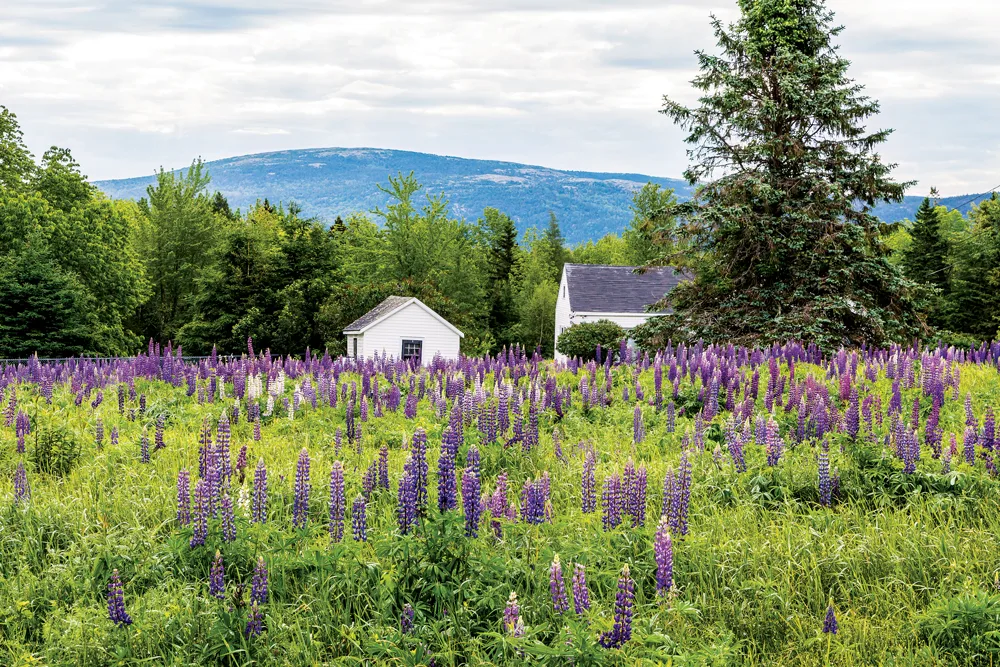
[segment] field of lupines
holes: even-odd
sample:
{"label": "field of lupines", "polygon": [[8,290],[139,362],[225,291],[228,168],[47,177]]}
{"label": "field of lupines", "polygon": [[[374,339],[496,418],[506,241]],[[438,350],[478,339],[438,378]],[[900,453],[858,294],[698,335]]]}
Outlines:
{"label": "field of lupines", "polygon": [[0,377],[0,665],[596,664],[991,665],[1000,657],[1000,491],[993,451],[1000,449],[993,407],[1000,398],[1000,344],[971,351],[907,348],[842,352],[829,356],[791,344],[763,350],[680,345],[651,356],[616,350],[595,363],[559,365],[515,352],[418,368],[390,360],[361,362],[307,355],[305,362],[249,352],[240,359],[185,361],[168,348],[130,359],[8,365]]}

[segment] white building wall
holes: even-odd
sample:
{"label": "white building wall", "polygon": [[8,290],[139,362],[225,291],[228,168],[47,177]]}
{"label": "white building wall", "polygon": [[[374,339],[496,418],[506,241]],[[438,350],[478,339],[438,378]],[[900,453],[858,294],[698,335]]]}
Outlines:
{"label": "white building wall", "polygon": [[[560,283],[555,312],[555,324],[554,335],[556,344],[561,333],[571,325],[571,316],[570,303],[567,290],[567,279],[565,270],[564,268]],[[566,356],[555,350],[555,359],[558,361],[566,361]]]}
{"label": "white building wall", "polygon": [[460,336],[415,302],[410,304],[380,321],[364,332],[359,341],[359,356],[368,357],[387,354],[396,359],[401,357],[403,339],[423,341],[422,352],[422,363],[427,364],[437,355],[450,361],[459,357]]}

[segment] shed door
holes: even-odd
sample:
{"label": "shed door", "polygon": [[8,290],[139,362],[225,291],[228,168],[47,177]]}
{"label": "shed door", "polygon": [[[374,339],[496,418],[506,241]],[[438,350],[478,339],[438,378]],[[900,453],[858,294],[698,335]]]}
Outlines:
{"label": "shed door", "polygon": [[407,340],[403,339],[402,344],[401,359],[408,361],[412,360],[419,364],[422,363],[422,341],[418,340]]}

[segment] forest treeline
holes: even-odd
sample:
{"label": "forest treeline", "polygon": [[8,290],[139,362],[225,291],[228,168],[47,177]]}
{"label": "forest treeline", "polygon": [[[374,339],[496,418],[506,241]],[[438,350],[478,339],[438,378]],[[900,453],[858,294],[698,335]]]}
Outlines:
{"label": "forest treeline", "polygon": [[674,200],[671,192],[650,184],[634,196],[634,221],[623,233],[569,248],[553,215],[547,228],[519,234],[511,217],[489,207],[473,222],[455,218],[445,197],[425,195],[413,174],[393,176],[381,188],[387,203],[374,211],[345,214],[330,225],[306,216],[294,203],[274,205],[264,198],[248,211],[232,210],[224,196],[212,190],[210,177],[200,159],[180,174],[161,169],[141,201],[111,200],[88,182],[68,149],[52,148],[37,162],[25,146],[15,114],[0,106],[0,358],[133,354],[151,340],[183,346],[184,354],[242,353],[251,336],[257,349],[270,348],[274,354],[301,354],[308,348],[344,352],[343,328],[391,294],[416,296],[464,331],[463,352],[480,355],[516,343],[552,355],[556,296],[563,263],[643,264],[653,258],[654,222]]}

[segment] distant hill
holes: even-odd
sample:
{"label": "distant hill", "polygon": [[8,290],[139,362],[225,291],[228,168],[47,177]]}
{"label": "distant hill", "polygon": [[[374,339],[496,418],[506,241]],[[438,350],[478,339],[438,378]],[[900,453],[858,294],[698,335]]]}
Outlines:
{"label": "distant hill", "polygon": [[[296,201],[307,215],[317,216],[327,222],[357,211],[366,211],[385,204],[387,198],[375,185],[387,184],[388,176],[413,171],[428,193],[445,193],[456,215],[473,221],[487,207],[496,207],[513,217],[521,231],[533,226],[541,228],[547,224],[549,211],[555,212],[568,242],[575,243],[598,238],[609,232],[620,232],[631,220],[630,204],[633,193],[649,181],[674,189],[682,200],[689,197],[692,189],[682,180],[636,174],[566,171],[516,163],[468,159],[413,152],[366,148],[328,148],[280,151],[229,158],[206,163],[212,179],[211,189],[224,193],[232,206],[246,210],[260,197],[274,203]],[[154,177],[145,177],[95,182],[105,193],[116,198],[141,198]],[[887,222],[912,217],[922,198],[909,196],[903,204],[882,206],[877,211]],[[943,204],[962,202],[968,196],[941,200]]]}

